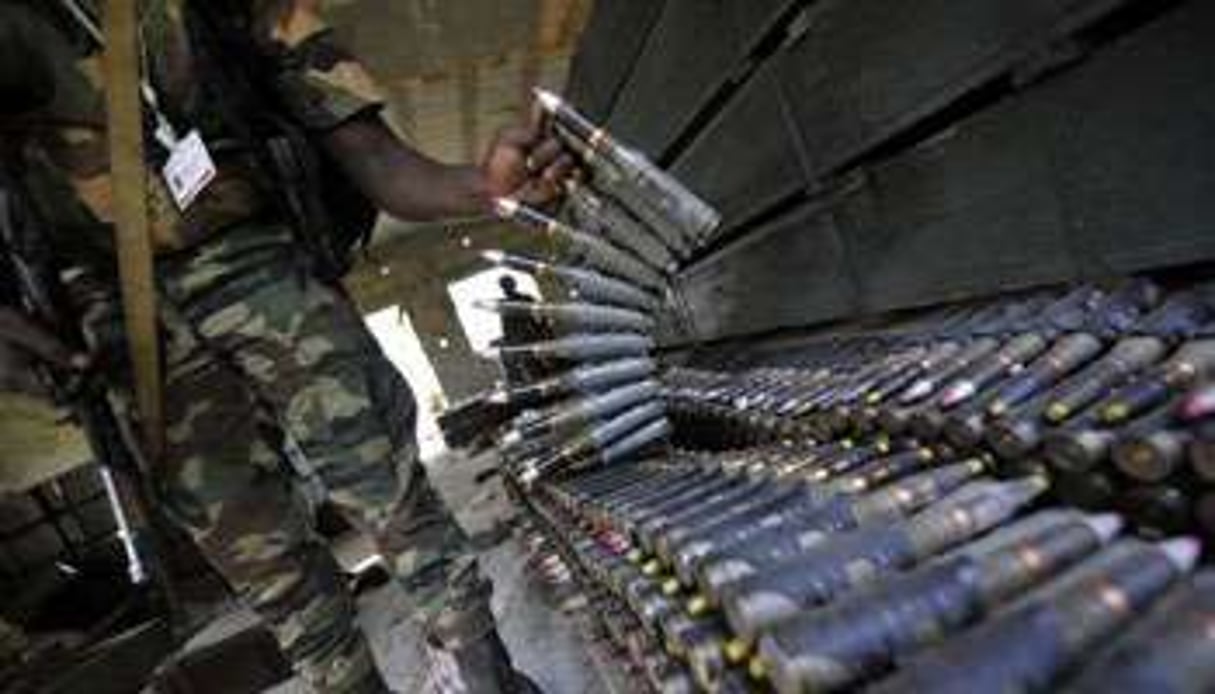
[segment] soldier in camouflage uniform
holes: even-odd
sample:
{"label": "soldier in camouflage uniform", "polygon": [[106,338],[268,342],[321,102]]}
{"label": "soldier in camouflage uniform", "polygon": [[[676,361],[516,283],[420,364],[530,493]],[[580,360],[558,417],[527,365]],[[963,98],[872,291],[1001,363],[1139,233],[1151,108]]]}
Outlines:
{"label": "soldier in camouflage uniform", "polygon": [[[402,585],[416,599],[430,645],[451,689],[472,692],[514,691],[522,686],[496,633],[488,602],[490,589],[460,528],[434,492],[418,459],[414,442],[415,404],[408,386],[384,357],[341,287],[316,279],[291,227],[256,185],[258,172],[240,146],[225,146],[225,124],[209,105],[214,96],[193,69],[186,0],[146,0],[140,14],[151,79],[174,120],[199,130],[212,149],[219,174],[191,206],[180,213],[151,165],[148,194],[157,259],[166,370],[167,454],[155,478],[162,500],[232,587],[263,616],[301,676],[320,692],[387,692],[354,619],[354,606],[328,548],[317,540],[284,469],[284,435],[297,445],[324,483],[330,498],[354,523],[372,534]],[[426,159],[400,142],[378,117],[384,100],[361,65],[342,49],[309,0],[232,0],[254,41],[276,60],[278,96],[291,118],[309,130],[383,211],[411,219],[473,214],[486,210],[490,196],[527,188],[547,197],[569,164],[556,148],[526,130],[504,133],[480,167],[449,167]],[[113,352],[118,321],[108,223],[111,212],[100,55],[81,51],[36,13],[0,3],[0,72],[38,68],[55,80],[53,98],[31,114],[4,123],[3,137],[20,139],[29,176],[71,185],[41,200],[45,213],[57,220],[55,243],[95,345]],[[101,219],[103,226],[73,220]]]}

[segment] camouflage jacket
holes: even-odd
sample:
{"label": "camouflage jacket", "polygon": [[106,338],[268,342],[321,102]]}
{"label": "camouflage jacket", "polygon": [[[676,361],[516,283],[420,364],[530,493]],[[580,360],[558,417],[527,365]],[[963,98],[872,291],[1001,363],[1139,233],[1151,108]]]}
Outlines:
{"label": "camouflage jacket", "polygon": [[[48,21],[21,22],[18,31],[50,62],[55,92],[48,106],[0,124],[0,132],[19,131],[26,142],[26,156],[69,186],[88,214],[106,223],[112,220],[111,182],[106,132],[103,57],[98,51],[80,51]],[[320,0],[228,0],[249,13],[242,24],[274,70],[271,82],[277,87],[276,101],[303,127],[316,132],[332,128],[359,113],[380,109],[383,103],[381,92],[361,64],[343,49],[319,13]],[[147,56],[146,75],[157,90],[162,107],[181,134],[197,128],[210,146],[222,142],[227,134],[204,80],[199,80],[184,12],[188,0],[142,0],[139,27]],[[148,195],[151,227],[157,248],[162,251],[184,248],[222,228],[258,214],[263,205],[248,152],[212,148],[219,175],[185,213],[179,213],[157,171],[166,154],[154,145],[149,147]],[[55,207],[72,204],[60,199],[67,190],[60,189]],[[0,70],[21,70],[21,65],[0,65]]]}

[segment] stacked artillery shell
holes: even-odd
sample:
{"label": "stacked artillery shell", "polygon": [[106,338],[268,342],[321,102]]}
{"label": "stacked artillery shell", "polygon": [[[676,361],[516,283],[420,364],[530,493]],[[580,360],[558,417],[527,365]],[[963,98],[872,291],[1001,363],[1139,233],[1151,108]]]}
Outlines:
{"label": "stacked artillery shell", "polygon": [[579,227],[596,232],[621,247],[632,251],[649,265],[668,274],[677,268],[676,250],[669,248],[663,240],[634,218],[624,209],[608,199],[601,197],[585,185],[570,180],[566,185],[567,202],[571,209],[571,217]]}
{"label": "stacked artillery shell", "polygon": [[564,286],[569,298],[590,302],[624,307],[653,314],[659,308],[660,302],[653,294],[626,281],[590,269],[568,266],[495,251],[486,251],[482,255],[487,261],[500,266],[532,274],[540,280]]}
{"label": "stacked artillery shell", "polygon": [[563,223],[515,200],[503,198],[494,202],[499,217],[544,235],[557,257],[561,257],[566,264],[581,265],[600,273],[607,274],[640,286],[651,292],[660,291],[665,287],[666,281],[662,273],[631,254],[598,237]]}
{"label": "stacked artillery shell", "polygon": [[498,301],[481,305],[507,319],[529,321],[554,337],[548,341],[500,347],[502,359],[529,359],[544,365],[560,365],[562,372],[536,376],[530,383],[509,383],[492,398],[526,408],[503,439],[505,459],[518,480],[530,486],[545,478],[572,470],[617,465],[664,445],[673,433],[652,359],[653,335],[668,292],[668,276],[716,227],[721,216],[667,174],[590,123],[556,96],[539,90],[536,96],[555,133],[582,158],[591,180],[566,184],[570,225],[510,198],[495,201],[498,216],[545,236],[553,251],[551,262],[490,250],[483,257],[495,264],[533,273],[565,290],[563,300],[544,302]]}
{"label": "stacked artillery shell", "polygon": [[[1203,311],[1190,318],[1132,322],[1120,313],[1095,321],[1086,302],[1099,292],[1083,291],[934,314],[928,319],[809,338],[793,347],[704,349],[677,368],[657,369],[644,353],[596,358],[563,373],[501,391],[499,399],[530,406],[506,442],[528,452],[532,504],[548,517],[586,588],[611,597],[603,609],[638,662],[653,666],[655,685],[706,691],[985,691],[1212,691],[1215,673],[1209,575],[1186,581],[1200,547],[1186,535],[1215,536],[1215,352]],[[669,407],[673,446],[664,453],[625,465],[593,466],[614,438]],[[581,303],[604,304],[642,315],[648,310],[636,303],[579,298],[529,312],[554,330],[594,336],[595,327],[564,314]],[[589,310],[608,339],[635,317]],[[1051,306],[1064,306],[1056,324],[1036,319]],[[662,405],[650,400],[660,382]]]}
{"label": "stacked artillery shell", "polygon": [[974,623],[1007,602],[1097,550],[1121,528],[1117,516],[1087,516],[1071,510],[1046,510],[1013,524],[910,573],[890,578],[829,607],[804,613],[777,628],[761,641],[759,659],[779,692],[836,691],[882,676],[920,647],[940,641]]}
{"label": "stacked artillery shell", "polygon": [[1171,417],[1166,407],[1172,399],[1189,388],[1211,378],[1215,373],[1215,339],[1193,341],[1183,345],[1169,358],[1118,388],[1093,404],[1070,425],[1058,429],[1044,438],[1044,452],[1053,465],[1066,471],[1073,472],[1088,470],[1107,459],[1123,427],[1134,427],[1141,432],[1153,431],[1162,427]]}
{"label": "stacked artillery shell", "polygon": [[726,587],[750,576],[761,574],[766,567],[797,557],[834,534],[870,525],[894,521],[918,510],[953,492],[982,470],[982,466],[972,463],[959,463],[912,476],[866,494],[855,496],[844,490],[819,502],[784,504],[772,509],[755,522],[735,527],[723,535],[718,536],[715,549],[703,554],[695,569],[697,584],[711,600]]}
{"label": "stacked artillery shell", "polygon": [[976,628],[910,661],[895,675],[872,689],[881,693],[908,692],[1042,691],[1050,688],[1108,638],[1140,616],[1197,563],[1198,543],[1185,538],[1156,544],[1133,539],[1120,540]]}
{"label": "stacked artillery shell", "polygon": [[[514,464],[514,471],[522,481],[531,484],[540,478],[572,466],[585,468],[610,465],[624,461],[638,452],[653,448],[666,440],[670,433],[670,426],[666,419],[661,386],[658,381],[650,379],[645,371],[637,369],[637,376],[643,380],[612,382],[602,386],[602,392],[579,392],[592,389],[587,380],[566,380],[563,386],[547,387],[549,392],[569,392],[574,394],[542,409],[526,411],[515,420],[514,425],[502,438],[504,456]],[[584,368],[580,373],[584,375],[590,370]]]}
{"label": "stacked artillery shell", "polygon": [[1199,694],[1215,690],[1215,629],[1215,573],[1205,571],[1173,589],[1141,620],[1103,652],[1093,659],[1067,690],[1076,694],[1105,694],[1114,691],[1127,694]]}
{"label": "stacked artillery shell", "polygon": [[[721,215],[668,174],[659,169],[642,155],[618,142],[603,129],[595,125],[556,95],[536,89],[537,101],[549,118],[555,134],[579,155],[590,174],[589,186],[621,207],[620,212],[645,225],[675,253],[685,255],[708,240],[720,224]],[[625,225],[617,221],[616,232],[626,233]]]}
{"label": "stacked artillery shell", "polygon": [[854,532],[825,536],[802,553],[773,563],[765,571],[739,577],[718,588],[723,595],[720,599],[730,624],[736,634],[745,641],[754,641],[762,632],[810,607],[830,602],[838,595],[855,588],[883,574],[918,563],[1005,522],[1046,489],[1046,482],[1040,478],[1006,483],[980,481],[968,484],[953,494],[906,520],[860,528]]}

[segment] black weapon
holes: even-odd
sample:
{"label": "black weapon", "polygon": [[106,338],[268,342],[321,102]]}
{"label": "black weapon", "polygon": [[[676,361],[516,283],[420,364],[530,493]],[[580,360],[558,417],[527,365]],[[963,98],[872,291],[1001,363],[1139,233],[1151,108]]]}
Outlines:
{"label": "black weapon", "polygon": [[[171,616],[176,612],[173,588],[157,558],[158,541],[149,493],[143,483],[139,452],[132,432],[122,426],[106,395],[106,385],[96,373],[82,375],[44,364],[39,368],[56,401],[69,408],[85,433],[101,473],[128,563],[128,571],[133,584],[142,585],[152,582],[160,588]],[[30,198],[20,178],[6,166],[0,166],[0,249],[11,262],[24,311],[49,329],[67,345],[79,349],[85,344],[79,323],[60,279],[57,260],[43,221],[28,202]]]}

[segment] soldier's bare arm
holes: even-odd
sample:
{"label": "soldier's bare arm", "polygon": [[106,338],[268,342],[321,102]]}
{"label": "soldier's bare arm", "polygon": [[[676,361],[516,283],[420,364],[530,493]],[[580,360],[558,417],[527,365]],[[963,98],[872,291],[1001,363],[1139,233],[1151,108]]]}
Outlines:
{"label": "soldier's bare arm", "polygon": [[343,166],[359,186],[385,212],[402,219],[421,220],[489,213],[492,197],[521,193],[533,202],[542,202],[557,195],[557,183],[568,165],[553,148],[547,147],[533,132],[526,129],[504,129],[479,165],[452,166],[439,163],[418,152],[405,143],[376,115],[350,119],[325,135],[323,141],[330,152]]}
{"label": "soldier's bare arm", "polygon": [[281,15],[273,30],[274,40],[288,49],[280,82],[284,97],[303,124],[320,133],[323,144],[359,186],[383,211],[402,219],[421,220],[486,214],[492,197],[516,193],[534,204],[544,202],[558,195],[558,181],[572,169],[572,163],[554,140],[543,138],[537,118],[527,125],[501,131],[480,163],[453,166],[436,161],[405,143],[380,116],[385,100],[378,86],[360,62],[335,40],[329,28],[318,15],[314,0],[295,0],[288,11]]}

